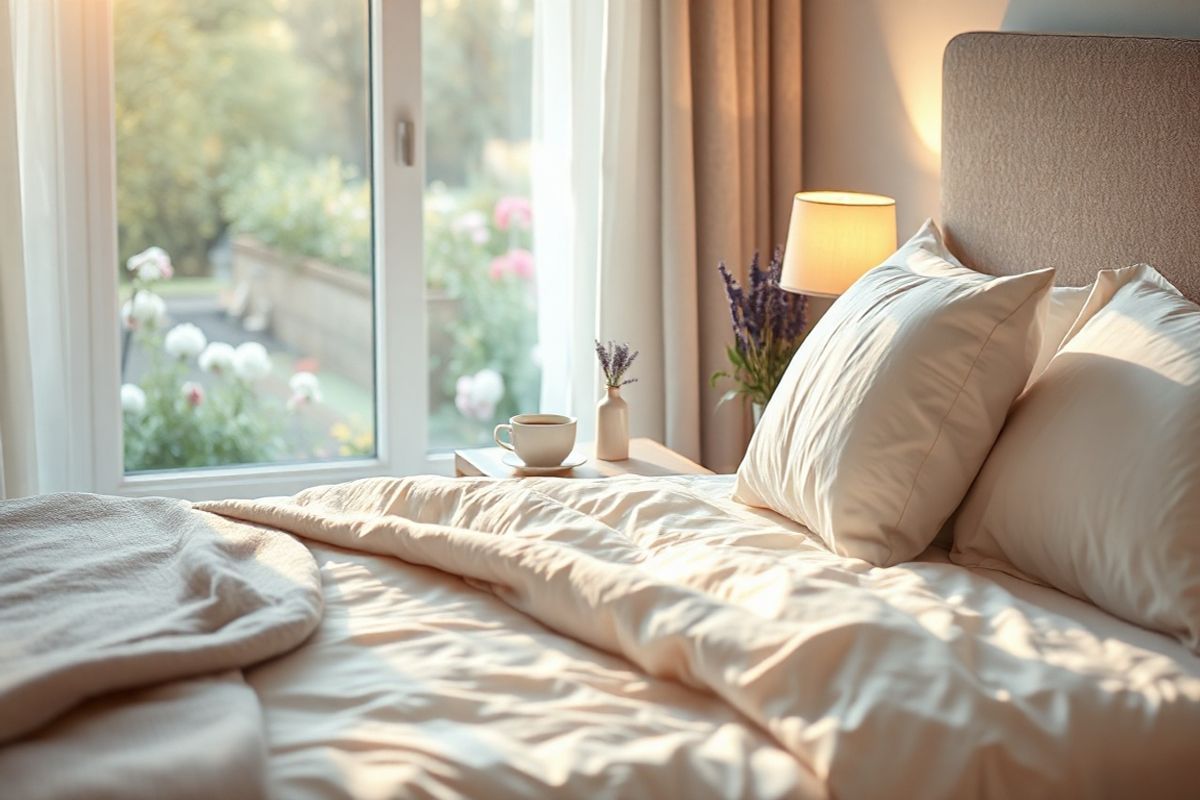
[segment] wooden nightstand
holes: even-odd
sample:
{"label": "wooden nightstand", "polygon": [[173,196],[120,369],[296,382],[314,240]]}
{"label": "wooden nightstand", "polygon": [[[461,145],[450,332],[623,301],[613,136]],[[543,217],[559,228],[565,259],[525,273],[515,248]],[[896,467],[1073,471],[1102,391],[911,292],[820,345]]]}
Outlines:
{"label": "wooden nightstand", "polygon": [[[582,466],[556,473],[552,477],[581,478],[602,478],[623,475],[655,476],[684,474],[691,475],[711,475],[711,471],[659,443],[647,438],[635,438],[630,441],[630,459],[618,462],[601,461],[592,457]],[[494,477],[498,478],[523,477],[523,473],[508,466],[500,461],[507,451],[499,447],[455,450],[455,474],[459,477]],[[576,444],[575,452],[590,455],[594,453],[594,444],[590,442]]]}

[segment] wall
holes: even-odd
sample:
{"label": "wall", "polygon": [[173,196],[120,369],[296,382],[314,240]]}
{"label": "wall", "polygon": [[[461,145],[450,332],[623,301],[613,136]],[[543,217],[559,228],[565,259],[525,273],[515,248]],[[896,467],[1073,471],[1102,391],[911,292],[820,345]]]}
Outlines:
{"label": "wall", "polygon": [[883,193],[897,198],[898,234],[902,241],[928,216],[937,216],[939,201],[941,58],[945,44],[958,33],[971,30],[1016,30],[1200,37],[1200,2],[1193,0],[836,0],[804,0],[803,45],[804,75],[804,188],[836,188]]}

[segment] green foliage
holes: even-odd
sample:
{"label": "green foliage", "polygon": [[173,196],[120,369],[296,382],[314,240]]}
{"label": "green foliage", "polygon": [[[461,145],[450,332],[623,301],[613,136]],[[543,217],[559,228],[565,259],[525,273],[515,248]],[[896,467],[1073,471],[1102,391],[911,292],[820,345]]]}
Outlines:
{"label": "green foliage", "polygon": [[317,158],[333,155],[362,175],[367,171],[370,136],[367,130],[369,84],[368,79],[368,0],[272,0],[288,30],[294,57],[305,65],[313,80],[305,86],[306,94],[320,111],[320,119],[303,132],[302,147],[305,154]]}
{"label": "green foliage", "polygon": [[422,43],[424,109],[426,130],[432,132],[426,139],[426,173],[429,179],[458,187],[479,180],[483,170],[484,143],[498,137],[513,141],[529,139],[532,119],[531,97],[533,0],[423,0]]}
{"label": "green foliage", "polygon": [[[130,274],[131,292],[123,313],[125,332],[121,357],[123,374],[132,345],[145,354],[149,362],[136,384],[122,386],[124,462],[126,472],[264,463],[294,457],[307,458],[318,445],[321,437],[312,435],[295,415],[291,443],[284,435],[284,410],[297,411],[320,398],[319,382],[312,373],[295,374],[289,384],[293,394],[287,405],[263,392],[256,381],[267,377],[271,367],[266,349],[249,343],[236,350],[226,343],[210,343],[195,325],[181,325],[164,335],[166,308],[155,289],[171,283],[171,258],[158,247],[141,254]],[[201,369],[209,372],[202,386],[199,380],[190,381],[193,358]]]}
{"label": "green foliage", "polygon": [[254,149],[244,161],[246,167],[224,198],[223,209],[227,217],[236,221],[236,229],[287,255],[320,260],[331,265],[366,273],[371,270],[371,193],[369,184],[335,157],[317,163],[283,151],[265,154]]}
{"label": "green foliage", "polygon": [[276,24],[278,17],[270,0],[114,0],[114,41],[118,219],[121,262],[153,241],[172,253],[180,270],[194,275],[207,269],[207,251],[225,230],[219,202],[227,184],[231,157],[251,145],[266,143],[281,147],[296,146],[298,133],[310,128],[317,111],[306,104],[312,72],[290,54],[290,44]]}
{"label": "green foliage", "polygon": [[441,297],[449,304],[448,313],[439,318],[436,300],[431,305],[431,376],[436,404],[454,406],[459,378],[492,368],[502,376],[506,391],[490,417],[478,420],[463,414],[456,415],[450,435],[460,441],[487,441],[496,422],[537,406],[540,389],[540,368],[536,362],[537,324],[535,284],[532,273],[522,271],[531,246],[531,231],[521,220],[514,220],[505,228],[497,223],[496,206],[502,200],[492,191],[479,190],[458,195],[435,193],[425,208],[425,260],[431,299]]}
{"label": "green foliage", "polygon": [[124,429],[125,469],[129,472],[137,471],[263,463],[278,459],[285,451],[280,420],[284,418],[282,404],[272,403],[255,391],[251,385],[233,375],[220,376],[205,392],[202,402],[194,406],[182,391],[188,371],[185,362],[168,357],[163,351],[161,335],[153,331],[140,331],[134,335],[151,355],[151,365],[140,381],[146,400],[145,411],[139,414],[126,412]]}
{"label": "green foliage", "polygon": [[722,396],[722,403],[741,397],[765,408],[801,342],[781,342],[779,346],[769,346],[761,349],[752,349],[745,355],[734,346],[726,346],[727,356],[732,366],[732,371],[717,371],[710,377],[710,385],[715,387],[721,379],[731,379],[737,384],[737,388],[729,390]]}

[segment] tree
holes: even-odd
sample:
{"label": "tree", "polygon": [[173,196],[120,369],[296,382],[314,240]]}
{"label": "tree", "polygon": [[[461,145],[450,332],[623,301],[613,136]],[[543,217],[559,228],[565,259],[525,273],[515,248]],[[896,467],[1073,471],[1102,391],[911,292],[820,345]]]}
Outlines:
{"label": "tree", "polygon": [[[467,1],[425,0],[423,7],[422,44],[424,113],[427,132],[436,132],[426,138],[426,168],[428,178],[458,187],[478,178],[482,165],[478,160],[488,139],[526,140],[531,134],[531,116],[532,0],[473,0]],[[473,154],[474,160],[464,159],[464,154]],[[511,87],[499,93],[495,87]]]}
{"label": "tree", "polygon": [[311,79],[305,64],[294,56],[290,34],[280,23],[269,0],[116,0],[114,7],[115,114],[117,153],[117,204],[121,261],[152,244],[170,251],[180,271],[195,274],[207,269],[207,253],[228,226],[221,213],[221,197],[239,151],[251,146],[294,147],[316,114],[305,87]]}

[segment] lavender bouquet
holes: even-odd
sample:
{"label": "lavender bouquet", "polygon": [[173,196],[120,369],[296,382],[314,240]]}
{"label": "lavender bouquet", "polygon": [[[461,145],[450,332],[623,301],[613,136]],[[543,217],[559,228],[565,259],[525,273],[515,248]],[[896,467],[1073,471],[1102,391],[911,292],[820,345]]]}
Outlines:
{"label": "lavender bouquet", "polygon": [[735,342],[726,349],[732,369],[714,373],[709,381],[714,387],[720,379],[732,379],[737,385],[723,396],[722,402],[741,396],[761,407],[769,401],[793,356],[803,340],[806,330],[806,297],[788,292],[778,285],[782,267],[781,252],[778,248],[765,270],[761,265],[759,255],[755,254],[750,265],[748,286],[742,287],[721,262],[718,269],[724,281],[729,303]]}
{"label": "lavender bouquet", "polygon": [[610,388],[616,388],[636,382],[637,378],[623,379],[625,374],[635,361],[640,351],[634,351],[631,355],[629,345],[625,343],[618,344],[610,340],[606,344],[602,344],[599,340],[595,340],[595,350],[606,380],[606,385]]}

